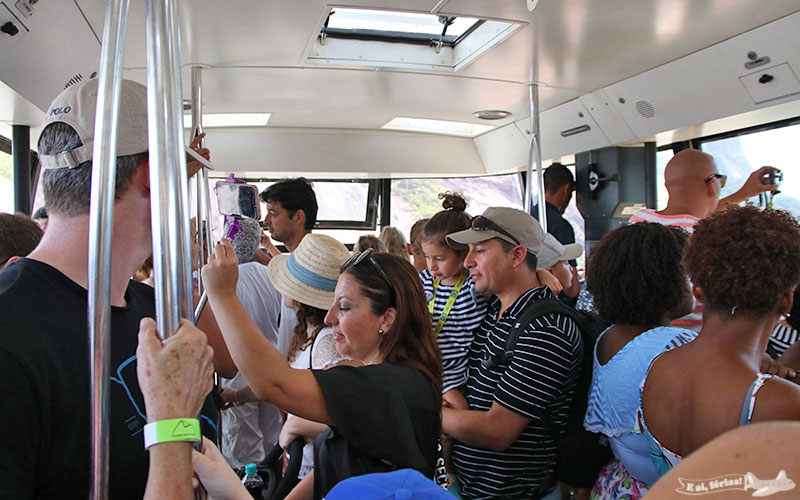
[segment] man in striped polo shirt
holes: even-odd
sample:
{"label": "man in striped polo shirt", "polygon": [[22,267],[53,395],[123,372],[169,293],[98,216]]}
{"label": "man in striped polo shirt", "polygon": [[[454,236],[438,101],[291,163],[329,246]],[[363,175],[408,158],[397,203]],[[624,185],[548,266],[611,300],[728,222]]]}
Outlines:
{"label": "man in striped polo shirt", "polygon": [[578,328],[570,318],[557,314],[545,314],[520,327],[519,339],[511,348],[513,355],[501,361],[509,334],[523,311],[531,304],[553,296],[547,287],[541,285],[536,274],[537,254],[546,235],[536,220],[524,211],[508,208],[489,208],[480,216],[474,218],[470,229],[448,235],[447,241],[470,245],[464,264],[474,281],[476,290],[490,297],[488,312],[477,330],[468,357],[468,378],[465,389],[469,410],[442,409],[443,431],[457,440],[452,457],[463,499],[501,498],[522,499],[541,499],[555,488],[556,435],[563,429],[573,394],[582,353],[582,343]]}
{"label": "man in striped polo shirt", "polygon": [[[726,185],[727,176],[719,172],[712,155],[693,149],[688,149],[679,152],[669,161],[665,169],[665,186],[669,195],[667,206],[664,210],[644,209],[637,212],[630,218],[630,223],[650,222],[679,227],[691,234],[698,221],[715,211],[723,209],[730,204],[737,204],[763,192],[775,190],[778,186],[764,182],[769,172],[778,170],[771,167],[763,167],[751,173],[744,185],[736,192],[720,200],[720,191]],[[692,313],[672,321],[671,326],[686,328],[699,332],[702,325],[702,304],[696,301]]]}

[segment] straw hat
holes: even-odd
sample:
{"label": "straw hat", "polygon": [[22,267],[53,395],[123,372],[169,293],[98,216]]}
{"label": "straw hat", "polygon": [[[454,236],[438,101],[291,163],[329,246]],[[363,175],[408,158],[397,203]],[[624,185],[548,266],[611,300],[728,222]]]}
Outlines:
{"label": "straw hat", "polygon": [[269,263],[268,270],[270,280],[277,290],[300,303],[324,310],[330,309],[334,299],[334,291],[341,266],[350,255],[346,247],[334,238],[319,234],[308,234],[302,240],[293,253],[275,256]]}

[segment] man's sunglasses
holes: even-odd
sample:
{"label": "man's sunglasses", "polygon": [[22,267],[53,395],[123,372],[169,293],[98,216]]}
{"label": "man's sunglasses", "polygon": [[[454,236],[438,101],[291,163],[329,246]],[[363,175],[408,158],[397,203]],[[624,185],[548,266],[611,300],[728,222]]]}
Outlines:
{"label": "man's sunglasses", "polygon": [[726,183],[727,177],[727,175],[717,173],[713,173],[705,179],[706,183],[711,181],[711,180],[715,178],[719,178],[720,182],[720,188],[724,188]]}
{"label": "man's sunglasses", "polygon": [[509,238],[518,245],[521,244],[518,239],[489,219],[481,215],[482,216],[476,216],[472,218],[470,228],[476,231],[493,230]]}
{"label": "man's sunglasses", "polygon": [[387,285],[392,295],[394,295],[394,288],[391,283],[391,282],[386,274],[372,255],[374,250],[371,247],[363,251],[353,254],[344,262],[340,268],[341,274],[351,267],[354,267],[366,261],[370,263]]}

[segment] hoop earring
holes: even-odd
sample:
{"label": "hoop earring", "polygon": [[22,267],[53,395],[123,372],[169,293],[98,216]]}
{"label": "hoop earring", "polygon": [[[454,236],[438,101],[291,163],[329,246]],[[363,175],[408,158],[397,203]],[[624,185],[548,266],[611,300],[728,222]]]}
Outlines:
{"label": "hoop earring", "polygon": [[734,315],[735,313],[735,309],[736,311],[737,306],[733,306],[731,310],[730,315]]}

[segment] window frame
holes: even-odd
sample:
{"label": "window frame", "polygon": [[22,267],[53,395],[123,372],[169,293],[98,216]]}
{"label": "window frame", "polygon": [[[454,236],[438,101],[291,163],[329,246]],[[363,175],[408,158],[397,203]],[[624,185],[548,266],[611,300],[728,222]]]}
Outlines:
{"label": "window frame", "polygon": [[[367,196],[365,218],[360,221],[344,220],[322,219],[318,217],[313,229],[338,230],[374,230],[377,228],[378,214],[378,209],[379,179],[322,179],[311,178],[307,179],[313,184],[322,183],[353,184],[367,184]],[[276,183],[286,178],[279,178],[242,177],[240,179],[247,183]],[[224,180],[220,178],[217,180]]]}

